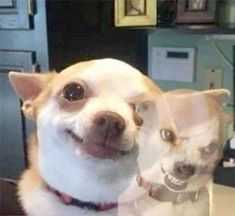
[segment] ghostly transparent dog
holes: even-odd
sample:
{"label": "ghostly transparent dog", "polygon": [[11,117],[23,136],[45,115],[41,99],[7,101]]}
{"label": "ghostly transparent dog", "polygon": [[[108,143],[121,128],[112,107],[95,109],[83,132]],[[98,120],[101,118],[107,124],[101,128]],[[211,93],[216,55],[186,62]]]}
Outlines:
{"label": "ghostly transparent dog", "polygon": [[229,98],[229,91],[222,89],[202,91],[185,90],[176,90],[167,92],[157,97],[153,94],[143,96],[147,99],[137,106],[137,111],[144,121],[137,140],[139,147],[139,154],[138,158],[139,172],[129,187],[119,198],[119,215],[164,216],[205,216],[209,215],[210,210],[210,198],[208,190],[212,178],[212,174],[222,155],[222,148],[225,139],[223,129],[225,122],[225,114],[223,111],[223,106]]}

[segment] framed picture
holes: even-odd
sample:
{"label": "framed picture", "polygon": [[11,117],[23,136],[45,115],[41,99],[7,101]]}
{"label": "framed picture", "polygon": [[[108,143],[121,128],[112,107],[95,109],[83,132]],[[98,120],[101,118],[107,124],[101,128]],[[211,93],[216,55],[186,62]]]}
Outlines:
{"label": "framed picture", "polygon": [[179,23],[189,23],[193,24],[198,23],[196,24],[209,23],[216,23],[217,19],[216,12],[217,0],[177,0],[177,7],[176,22]]}
{"label": "framed picture", "polygon": [[157,0],[115,0],[115,26],[119,27],[138,26],[152,26],[156,25],[157,21]]}

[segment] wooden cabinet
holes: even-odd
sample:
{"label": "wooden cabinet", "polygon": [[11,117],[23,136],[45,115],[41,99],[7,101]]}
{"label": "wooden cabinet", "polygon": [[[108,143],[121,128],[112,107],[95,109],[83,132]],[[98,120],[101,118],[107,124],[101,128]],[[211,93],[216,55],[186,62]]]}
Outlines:
{"label": "wooden cabinet", "polygon": [[30,22],[31,8],[28,6],[33,3],[32,2],[24,0],[1,0],[0,3],[0,28],[3,29],[30,29]]}
{"label": "wooden cabinet", "polygon": [[47,32],[46,29],[45,2],[44,0],[1,0],[0,3],[0,177],[11,178],[17,179],[27,163],[25,154],[26,148],[26,137],[30,132],[32,127],[32,123],[27,121],[23,116],[21,112],[21,102],[13,91],[8,79],[8,73],[12,70],[22,72],[39,72],[48,70]]}
{"label": "wooden cabinet", "polygon": [[13,91],[9,82],[8,76],[8,72],[12,70],[21,72],[22,71],[32,71],[33,63],[33,52],[7,51],[0,51],[0,88],[1,86],[0,95],[1,102],[0,105],[0,132],[1,130],[0,141],[1,155],[0,160],[1,172],[1,176],[11,178],[17,178],[22,170],[25,168],[26,161],[25,160],[25,149],[26,151],[25,143],[26,127],[25,120],[22,114],[20,109],[21,103],[19,99]]}

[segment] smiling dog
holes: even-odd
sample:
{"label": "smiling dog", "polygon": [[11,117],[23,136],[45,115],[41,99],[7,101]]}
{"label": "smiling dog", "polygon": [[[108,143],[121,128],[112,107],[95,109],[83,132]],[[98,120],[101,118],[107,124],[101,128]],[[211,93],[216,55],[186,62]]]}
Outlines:
{"label": "smiling dog", "polygon": [[24,173],[19,183],[19,197],[26,213],[33,216],[52,215],[115,215],[118,197],[125,189],[137,171],[137,166],[136,162],[138,147],[135,141],[138,130],[143,121],[135,111],[131,98],[150,91],[161,92],[154,84],[137,70],[124,62],[112,59],[104,59],[84,62],[73,65],[59,73],[37,74],[10,72],[10,80],[16,92],[23,101],[22,110],[27,117],[36,121],[37,127],[37,134],[31,138],[28,155],[30,162],[29,168]]}
{"label": "smiling dog", "polygon": [[167,92],[160,95],[150,95],[148,100],[137,105],[137,113],[142,117],[144,121],[137,139],[139,146],[138,164],[140,172],[136,179],[134,179],[131,185],[119,198],[119,203],[127,203],[129,200],[129,205],[120,205],[119,210],[119,215],[164,216],[209,216],[209,194],[206,186],[212,178],[212,174],[216,165],[221,157],[224,140],[223,133],[224,116],[223,107],[229,96],[229,91],[224,89],[218,89],[199,92],[191,90],[176,90]]}

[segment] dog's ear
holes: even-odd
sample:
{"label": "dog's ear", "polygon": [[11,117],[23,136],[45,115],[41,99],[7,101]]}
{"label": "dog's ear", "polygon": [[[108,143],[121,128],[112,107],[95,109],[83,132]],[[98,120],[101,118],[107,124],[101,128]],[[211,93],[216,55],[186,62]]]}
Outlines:
{"label": "dog's ear", "polygon": [[147,92],[149,93],[145,93],[132,99],[133,103],[134,103],[136,108],[135,109],[136,113],[145,120],[150,120],[155,118],[156,116],[156,105],[155,107],[157,97],[159,96],[159,93],[155,92]]}
{"label": "dog's ear", "polygon": [[29,73],[13,72],[13,71],[9,73],[9,79],[14,90],[18,96],[22,99],[23,103],[22,109],[24,113],[27,117],[32,118],[33,114],[33,102],[40,94],[48,83],[48,82],[51,77],[53,73],[43,74]]}
{"label": "dog's ear", "polygon": [[205,93],[209,96],[217,100],[222,106],[226,104],[228,102],[230,95],[230,91],[226,89],[213,89],[209,90],[206,90],[202,92]]}
{"label": "dog's ear", "polygon": [[16,93],[22,100],[24,102],[28,100],[33,100],[40,94],[43,89],[44,84],[46,80],[45,79],[45,75],[33,73],[27,73],[15,72],[11,71],[9,74],[9,78],[14,90],[15,90]]}

